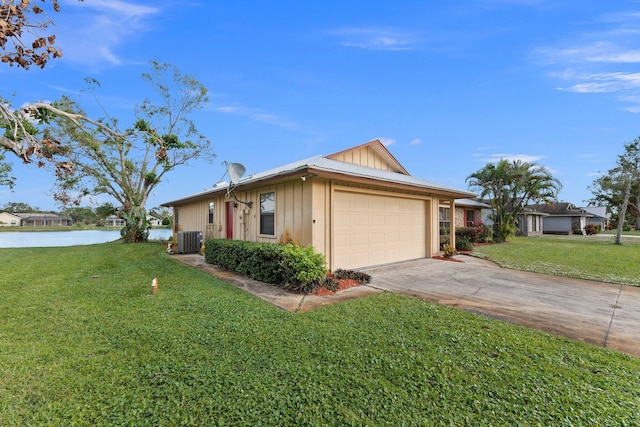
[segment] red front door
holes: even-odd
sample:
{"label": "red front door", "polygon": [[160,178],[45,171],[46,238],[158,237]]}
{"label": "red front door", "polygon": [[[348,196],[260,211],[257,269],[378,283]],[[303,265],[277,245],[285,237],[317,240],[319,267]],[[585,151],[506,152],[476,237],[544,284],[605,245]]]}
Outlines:
{"label": "red front door", "polygon": [[226,202],[226,238],[229,239],[233,239],[233,221],[234,211],[233,202]]}

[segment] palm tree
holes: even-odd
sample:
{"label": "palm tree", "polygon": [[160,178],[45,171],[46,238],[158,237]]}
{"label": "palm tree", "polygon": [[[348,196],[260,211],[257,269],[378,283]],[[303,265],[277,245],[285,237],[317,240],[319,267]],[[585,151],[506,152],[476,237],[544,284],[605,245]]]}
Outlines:
{"label": "palm tree", "polygon": [[494,240],[503,241],[512,236],[515,232],[518,219],[528,204],[532,203],[549,202],[556,200],[558,193],[562,186],[559,180],[553,177],[550,171],[546,168],[533,162],[523,162],[519,160],[510,161],[503,159],[496,163],[489,163],[479,170],[467,177],[470,189],[480,189],[480,198],[491,198],[492,218],[494,225]]}

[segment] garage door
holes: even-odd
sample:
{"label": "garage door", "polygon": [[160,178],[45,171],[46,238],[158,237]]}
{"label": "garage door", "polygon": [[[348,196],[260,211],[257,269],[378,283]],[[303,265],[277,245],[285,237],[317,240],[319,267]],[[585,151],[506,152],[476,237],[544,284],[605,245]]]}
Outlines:
{"label": "garage door", "polygon": [[388,196],[336,191],[334,198],[334,268],[355,268],[426,257],[426,201],[420,200]]}

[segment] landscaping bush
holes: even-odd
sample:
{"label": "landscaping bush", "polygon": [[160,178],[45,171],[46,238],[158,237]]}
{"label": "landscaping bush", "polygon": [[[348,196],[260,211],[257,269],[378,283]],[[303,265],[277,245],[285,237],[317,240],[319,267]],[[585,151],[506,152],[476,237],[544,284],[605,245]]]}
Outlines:
{"label": "landscaping bush", "polygon": [[481,224],[482,230],[479,237],[478,243],[485,243],[492,242],[493,240],[493,228],[490,226],[485,224]]}
{"label": "landscaping bush", "polygon": [[473,249],[473,243],[468,239],[469,238],[456,236],[456,243],[455,247],[457,251],[472,251]]}
{"label": "landscaping bush", "polygon": [[457,243],[459,238],[464,239],[472,243],[476,243],[479,241],[480,233],[483,229],[480,227],[476,227],[470,226],[472,227],[456,227],[455,231],[456,239],[456,247],[458,246]]}
{"label": "landscaping bush", "polygon": [[445,244],[442,249],[443,249],[445,259],[446,258],[450,258],[454,256],[457,252],[454,246],[450,244]]}
{"label": "landscaping bush", "polygon": [[489,242],[493,240],[493,231],[492,227],[484,224],[480,221],[475,221],[471,226],[465,227],[456,227],[456,237],[461,237],[470,241],[472,244]]}
{"label": "landscaping bush", "polygon": [[322,285],[322,281],[326,276],[327,271],[326,266],[326,261],[323,255],[315,252],[312,246],[302,247],[293,243],[289,243],[284,245],[276,245],[282,247],[284,256],[281,262],[284,272],[284,279],[280,286],[286,289],[298,292],[306,293],[310,293]]}
{"label": "landscaping bush", "polygon": [[598,233],[598,228],[596,225],[592,224],[589,224],[584,227],[584,230],[587,235],[594,235]]}
{"label": "landscaping bush", "polygon": [[334,273],[334,277],[339,280],[342,279],[352,279],[356,281],[361,284],[367,284],[371,281],[371,276],[363,272],[352,270],[336,269]]}
{"label": "landscaping bush", "polygon": [[205,258],[206,262],[266,283],[271,283],[288,290],[306,293],[312,292],[319,287],[327,272],[325,259],[323,255],[315,252],[311,246],[303,247],[292,243],[284,244],[262,243],[220,239],[207,240],[205,247]]}

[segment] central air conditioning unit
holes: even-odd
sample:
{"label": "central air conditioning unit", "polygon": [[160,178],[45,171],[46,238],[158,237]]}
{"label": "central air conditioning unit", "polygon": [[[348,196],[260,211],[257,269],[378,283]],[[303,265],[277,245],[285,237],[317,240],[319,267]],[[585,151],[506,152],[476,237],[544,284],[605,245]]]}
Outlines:
{"label": "central air conditioning unit", "polygon": [[197,253],[200,251],[202,240],[202,232],[196,231],[190,231],[186,232],[177,232],[177,252],[185,254],[190,253]]}

